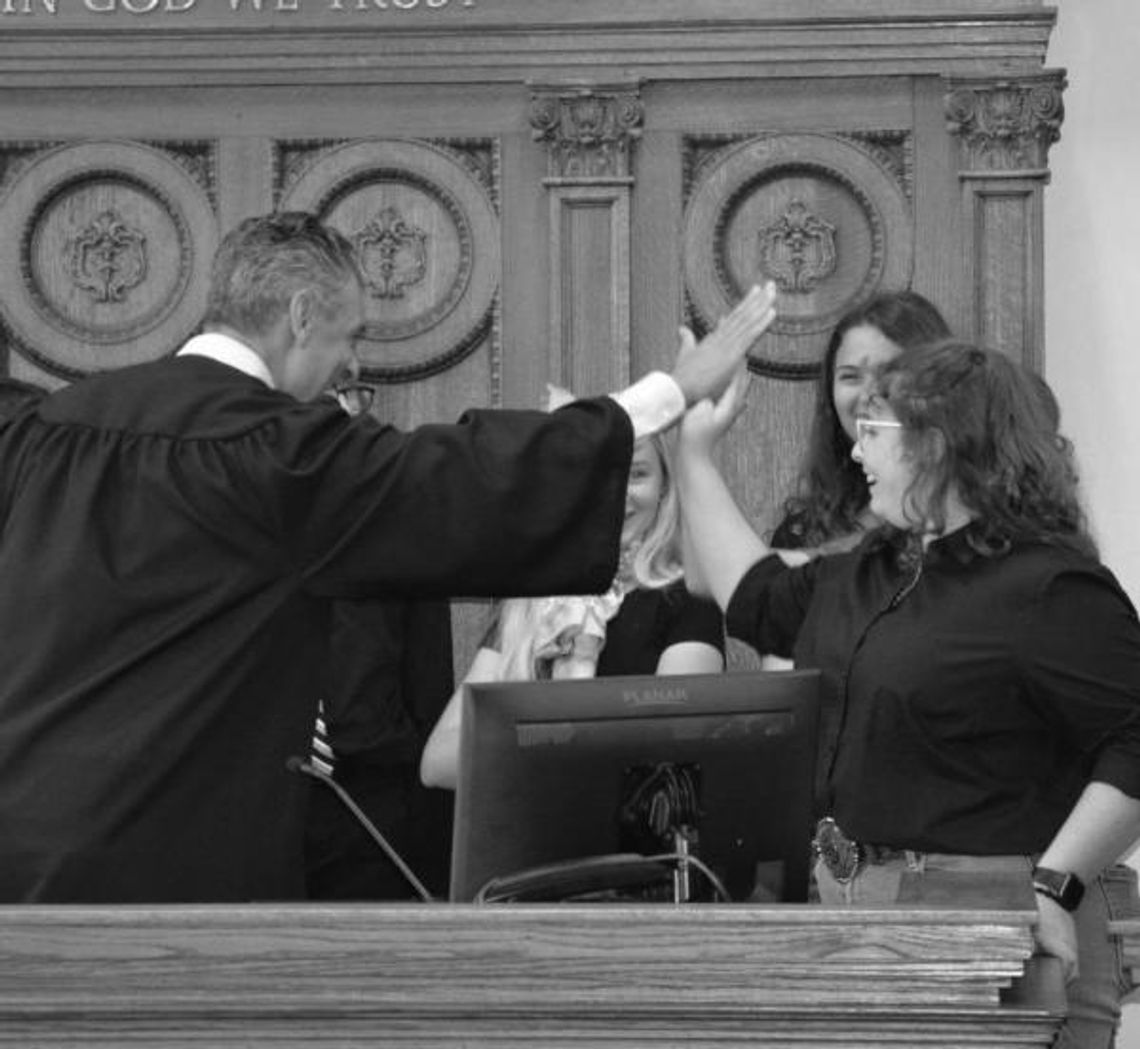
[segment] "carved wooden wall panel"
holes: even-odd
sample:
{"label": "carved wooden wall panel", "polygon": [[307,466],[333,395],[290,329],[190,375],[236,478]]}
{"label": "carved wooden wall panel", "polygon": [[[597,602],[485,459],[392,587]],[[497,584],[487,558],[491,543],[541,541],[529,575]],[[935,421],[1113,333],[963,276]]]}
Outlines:
{"label": "carved wooden wall panel", "polygon": [[198,324],[205,301],[207,268],[217,242],[217,221],[211,196],[209,147],[163,148],[123,141],[92,141],[37,150],[23,145],[19,162],[7,166],[0,203],[0,237],[8,249],[0,254],[0,313],[17,350],[51,378],[63,380],[160,356],[184,339]]}
{"label": "carved wooden wall panel", "polygon": [[[756,350],[749,406],[724,451],[725,470],[757,528],[769,526],[794,476],[809,425],[813,377],[829,327],[846,308],[880,287],[912,286],[942,306],[953,326],[1038,366],[1043,310],[1041,232],[1048,149],[1059,133],[1064,73],[1041,68],[1054,13],[1042,0],[767,0],[705,0],[699,5],[648,0],[480,0],[420,5],[297,2],[256,4],[39,2],[0,6],[0,284],[0,370],[46,385],[174,351],[200,316],[208,257],[218,236],[246,216],[278,206],[311,206],[358,241],[370,285],[365,373],[380,386],[375,413],[401,426],[454,418],[469,405],[539,406],[548,380],[595,394],[674,360],[679,323],[705,329],[761,271],[781,282],[782,320]],[[478,630],[463,612],[456,661],[465,665]]]}
{"label": "carved wooden wall panel", "polygon": [[913,226],[910,203],[890,173],[871,151],[838,135],[812,133],[767,134],[698,158],[695,162],[694,184],[685,214],[684,263],[687,290],[697,323],[706,330],[762,277],[775,281],[780,295],[780,316],[756,353],[754,368],[760,374],[795,375],[806,364],[812,372],[818,360],[818,338],[804,338],[828,333],[842,315],[880,287],[905,287],[912,278]]}
{"label": "carved wooden wall panel", "polygon": [[358,347],[365,373],[374,381],[408,381],[443,372],[486,336],[499,284],[499,221],[487,188],[459,152],[425,142],[381,140],[346,144],[325,150],[316,147],[308,157],[294,153],[276,205],[282,209],[309,209],[346,235],[356,246],[366,285],[365,331]]}

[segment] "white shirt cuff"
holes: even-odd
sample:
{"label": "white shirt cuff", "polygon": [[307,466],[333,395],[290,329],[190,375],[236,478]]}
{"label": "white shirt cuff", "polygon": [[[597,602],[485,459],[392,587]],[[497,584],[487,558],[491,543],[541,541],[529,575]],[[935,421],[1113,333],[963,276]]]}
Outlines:
{"label": "white shirt cuff", "polygon": [[637,440],[664,430],[680,419],[686,409],[685,396],[677,383],[668,373],[653,371],[620,392],[613,394],[613,398],[630,416],[633,426],[633,437]]}

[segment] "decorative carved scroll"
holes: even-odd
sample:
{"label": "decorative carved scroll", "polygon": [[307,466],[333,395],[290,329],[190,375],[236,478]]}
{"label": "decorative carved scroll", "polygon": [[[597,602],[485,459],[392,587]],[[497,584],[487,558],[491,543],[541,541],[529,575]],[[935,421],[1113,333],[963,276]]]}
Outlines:
{"label": "decorative carved scroll", "polygon": [[534,138],[547,146],[550,178],[629,178],[631,171],[632,144],[640,137],[643,118],[643,107],[636,90],[572,89],[542,89],[532,96],[530,119]]}

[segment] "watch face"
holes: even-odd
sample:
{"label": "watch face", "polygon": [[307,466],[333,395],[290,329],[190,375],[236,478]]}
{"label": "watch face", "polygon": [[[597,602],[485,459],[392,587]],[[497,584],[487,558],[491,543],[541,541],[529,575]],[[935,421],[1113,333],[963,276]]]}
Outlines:
{"label": "watch face", "polygon": [[1033,884],[1035,890],[1051,898],[1067,910],[1072,911],[1076,909],[1080,902],[1084,892],[1084,886],[1075,875],[1038,867],[1033,871]]}

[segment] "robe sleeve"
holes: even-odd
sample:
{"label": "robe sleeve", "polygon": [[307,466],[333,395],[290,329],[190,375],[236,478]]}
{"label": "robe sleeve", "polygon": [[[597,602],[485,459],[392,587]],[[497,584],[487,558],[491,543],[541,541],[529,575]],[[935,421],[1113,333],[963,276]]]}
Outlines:
{"label": "robe sleeve", "polygon": [[610,397],[575,402],[555,412],[471,411],[455,425],[428,425],[406,433],[365,420],[330,419],[322,426],[304,425],[294,434],[284,421],[269,468],[277,473],[263,489],[279,500],[276,513],[304,588],[315,596],[495,596],[605,591],[615,574],[633,438],[629,417]]}

